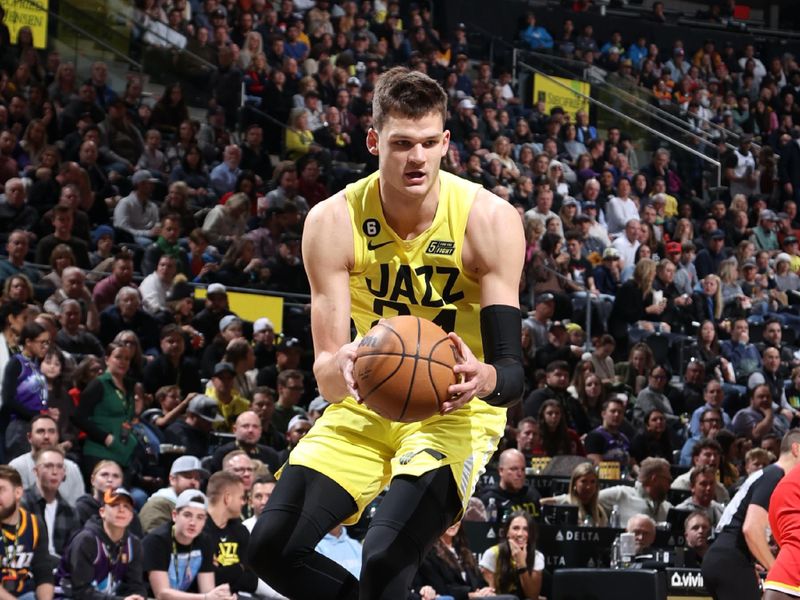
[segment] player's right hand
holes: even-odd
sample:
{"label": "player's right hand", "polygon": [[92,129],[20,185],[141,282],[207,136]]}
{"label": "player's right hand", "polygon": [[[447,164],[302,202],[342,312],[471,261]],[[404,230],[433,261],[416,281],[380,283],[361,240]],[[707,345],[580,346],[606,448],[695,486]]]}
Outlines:
{"label": "player's right hand", "polygon": [[354,364],[357,354],[357,350],[359,343],[358,339],[340,347],[336,354],[336,362],[343,378],[349,394],[361,404],[361,400],[358,394],[358,386],[354,374]]}

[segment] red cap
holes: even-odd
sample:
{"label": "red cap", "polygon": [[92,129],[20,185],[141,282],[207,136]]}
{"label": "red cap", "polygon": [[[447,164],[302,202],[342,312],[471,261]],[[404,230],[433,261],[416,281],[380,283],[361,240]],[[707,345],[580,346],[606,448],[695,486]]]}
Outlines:
{"label": "red cap", "polygon": [[668,242],[666,245],[666,252],[669,254],[680,253],[682,250],[682,246],[680,242]]}

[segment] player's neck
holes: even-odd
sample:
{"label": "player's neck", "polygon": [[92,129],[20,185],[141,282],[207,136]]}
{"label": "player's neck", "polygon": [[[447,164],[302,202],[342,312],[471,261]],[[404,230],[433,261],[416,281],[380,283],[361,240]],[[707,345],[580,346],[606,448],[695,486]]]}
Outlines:
{"label": "player's neck", "polygon": [[381,197],[382,209],[386,222],[397,235],[404,239],[410,239],[422,233],[432,224],[435,217],[439,199],[439,186],[437,181],[431,188],[425,196],[404,195],[393,189],[388,188],[382,181],[381,186]]}

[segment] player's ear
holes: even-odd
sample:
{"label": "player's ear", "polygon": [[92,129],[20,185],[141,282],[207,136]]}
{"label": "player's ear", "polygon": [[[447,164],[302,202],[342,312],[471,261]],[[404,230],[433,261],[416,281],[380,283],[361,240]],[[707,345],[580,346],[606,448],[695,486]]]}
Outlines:
{"label": "player's ear", "polygon": [[443,133],[442,144],[442,148],[441,157],[445,157],[449,149],[450,135],[450,131],[446,129]]}
{"label": "player's ear", "polygon": [[369,152],[373,155],[378,156],[378,132],[374,128],[370,128],[367,135],[366,140],[366,144]]}

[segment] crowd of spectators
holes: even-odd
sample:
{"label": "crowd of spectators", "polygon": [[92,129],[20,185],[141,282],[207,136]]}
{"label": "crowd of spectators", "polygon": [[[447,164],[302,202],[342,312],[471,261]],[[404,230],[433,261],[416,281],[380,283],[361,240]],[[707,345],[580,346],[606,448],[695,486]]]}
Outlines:
{"label": "crowd of spectators", "polygon": [[[0,262],[0,427],[3,432],[0,506],[22,505],[21,519],[38,518],[46,535],[29,539],[4,520],[3,531],[29,545],[35,561],[2,588],[19,596],[50,586],[76,598],[168,596],[167,590],[192,591],[221,600],[238,591],[279,598],[244,565],[248,533],[274,486],[273,475],[328,405],[315,391],[303,294],[309,293],[300,248],[305,215],[314,205],[378,163],[366,148],[373,84],[384,68],[402,63],[440,80],[449,97],[451,144],[442,168],[479,183],[517,207],[527,235],[526,265],[520,284],[522,335],[527,382],[524,402],[509,411],[508,429],[495,461],[497,476],[479,486],[466,517],[503,527],[507,536],[476,564],[457,525],[445,532],[419,572],[416,596],[470,598],[495,592],[535,598],[544,587],[546,558],[536,547],[536,522],[547,504],[577,505],[580,525],[628,527],[643,556],[672,506],[692,512],[684,532],[694,561],[699,562],[723,507],[747,475],[777,459],[782,437],[800,417],[800,353],[794,327],[799,322],[800,68],[791,54],[758,54],[753,46],[685,48],[679,39],[666,49],[616,31],[609,40],[595,39],[590,24],[577,33],[567,18],[562,32],[547,32],[531,13],[517,40],[529,48],[586,62],[586,74],[627,90],[642,88],[655,104],[682,115],[698,146],[723,163],[723,190],[710,190],[701,164],[661,147],[649,152],[619,125],[599,130],[590,113],[526,104],[508,69],[474,53],[462,24],[450,32],[436,31],[425,3],[289,0],[230,3],[144,0],[137,3],[138,39],[156,53],[165,36],[193,54],[180,57],[188,82],[205,85],[212,95],[203,123],[191,119],[181,83],[170,84],[156,102],[144,94],[141,74],[129,73],[124,88],[111,85],[106,64],[95,62],[86,80],[55,51],[37,51],[26,27],[15,40],[0,26],[0,185],[0,236],[6,251]],[[243,320],[229,306],[230,287],[301,295],[277,332],[271,319]],[[584,457],[571,474],[567,493],[543,499],[526,473],[533,460]],[[358,545],[340,526],[319,547],[358,573]],[[600,490],[597,471],[615,465],[620,483]],[[46,556],[61,558],[55,579]],[[206,288],[203,301],[194,299],[196,284]]]}

